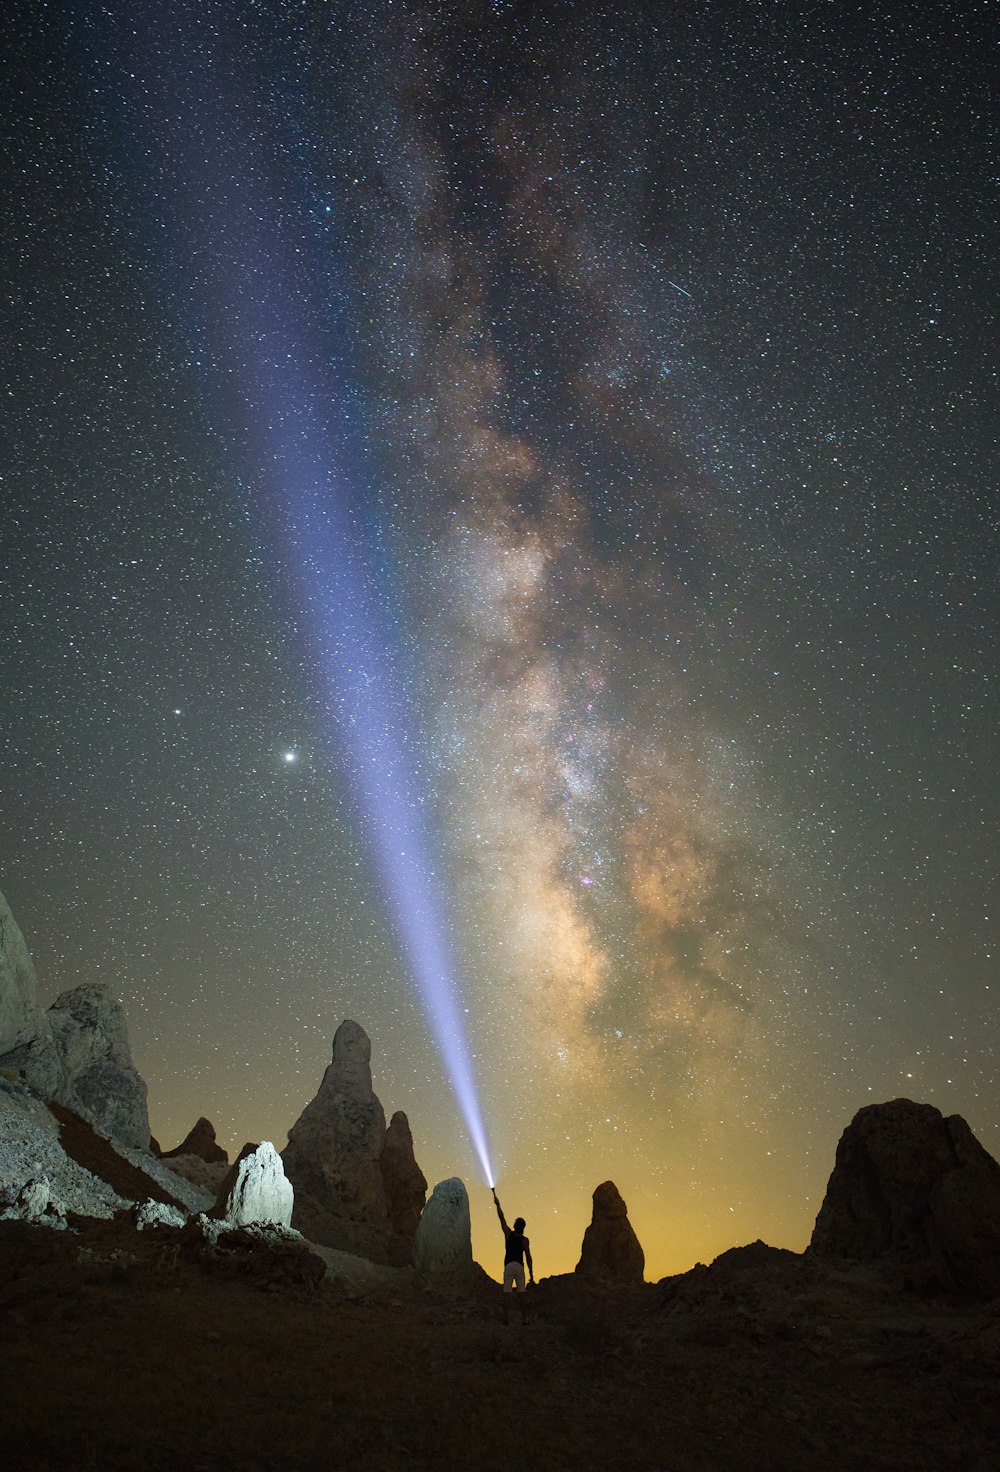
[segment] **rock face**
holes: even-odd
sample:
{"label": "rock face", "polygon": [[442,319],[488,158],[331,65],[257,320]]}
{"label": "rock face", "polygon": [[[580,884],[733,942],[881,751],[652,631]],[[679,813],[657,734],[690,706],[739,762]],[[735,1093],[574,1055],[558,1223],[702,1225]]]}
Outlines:
{"label": "rock face", "polygon": [[133,1206],[131,1218],[138,1232],[163,1226],[172,1227],[183,1227],[188,1217],[182,1210],[154,1200],[148,1200]]}
{"label": "rock face", "polygon": [[415,1159],[411,1132],[406,1114],[398,1110],[392,1117],[385,1136],[380,1162],[385,1191],[390,1231],[401,1243],[406,1261],[426,1200],[427,1182]]}
{"label": "rock face", "polygon": [[56,1048],[47,1016],[38,999],[37,981],[32,961],[22,934],[4,898],[0,894],[0,1067],[20,1076],[43,1096],[71,1104],[74,1098],[64,1066]]}
{"label": "rock face", "polygon": [[469,1276],[473,1273],[470,1206],[467,1189],[458,1177],[445,1180],[436,1185],[421,1215],[413,1243],[413,1265],[421,1274],[454,1278]]}
{"label": "rock face", "polygon": [[293,1214],[294,1190],[284,1173],[281,1157],[270,1142],[266,1141],[257,1146],[246,1146],[223,1183],[216,1203],[209,1215],[237,1226],[244,1226],[256,1223],[289,1226]]}
{"label": "rock face", "polygon": [[[371,1045],[366,1033],[356,1022],[345,1020],[334,1035],[332,1059],[316,1095],[291,1130],[283,1158],[285,1172],[295,1190],[294,1226],[317,1243],[390,1263],[407,1261],[412,1239],[396,1226],[411,1217],[417,1182],[406,1157],[412,1161],[412,1144],[405,1118],[387,1133],[384,1110],[373,1090],[370,1065]],[[383,1156],[388,1142],[391,1150],[383,1171]]]}
{"label": "rock face", "polygon": [[180,1145],[168,1152],[157,1151],[161,1159],[171,1159],[181,1156],[193,1156],[209,1164],[228,1164],[228,1153],[217,1144],[215,1128],[208,1119],[201,1116]]}
{"label": "rock face", "polygon": [[834,1168],[811,1240],[811,1250],[818,1258],[880,1261],[897,1267],[918,1287],[937,1286],[993,1295],[1000,1293],[1000,1165],[982,1148],[961,1116],[944,1117],[934,1106],[899,1099],[860,1110],[840,1139]]}
{"label": "rock face", "polygon": [[44,1014],[38,1000],[35,972],[25,941],[4,897],[0,893],[0,1054],[5,1054],[31,1041],[42,1031]]}
{"label": "rock face", "polygon": [[145,1084],[132,1064],[122,1008],[106,985],[85,985],[62,994],[47,1012],[39,1004],[34,969],[22,935],[5,901],[0,895],[0,1067],[25,1080],[38,1093],[80,1114],[109,1138],[140,1149],[148,1148],[150,1138]]}
{"label": "rock face", "polygon": [[112,1140],[141,1149],[148,1148],[150,1137],[146,1084],[135,1069],[129,1049],[123,1009],[107,986],[89,983],[59,996],[47,1014],[58,1052],[62,1058],[73,1091],[82,1102],[95,1126]]}
{"label": "rock face", "polygon": [[53,1192],[48,1177],[43,1174],[26,1181],[22,1186],[0,1187],[0,1220],[22,1220],[61,1228],[65,1228],[66,1207]]}
{"label": "rock face", "polygon": [[580,1260],[574,1271],[583,1278],[619,1284],[642,1284],[645,1261],[643,1250],[627,1217],[627,1207],[613,1182],[607,1181],[597,1187],[593,1194],[593,1216],[584,1234]]}

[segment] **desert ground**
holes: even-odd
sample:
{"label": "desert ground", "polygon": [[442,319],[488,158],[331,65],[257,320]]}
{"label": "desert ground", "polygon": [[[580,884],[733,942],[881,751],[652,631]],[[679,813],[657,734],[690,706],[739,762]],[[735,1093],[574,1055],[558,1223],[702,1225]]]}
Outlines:
{"label": "desert ground", "polygon": [[236,1231],[212,1250],[188,1227],[138,1231],[120,1222],[78,1218],[64,1231],[22,1222],[0,1222],[0,1320],[4,1331],[3,1465],[33,1472],[151,1472],[343,1468],[626,1468],[654,1472],[816,1472],[820,1469],[995,1472],[1000,1456],[1000,1306],[918,1298],[859,1266],[834,1270],[759,1243],[732,1251],[705,1268],[635,1290],[583,1287],[571,1276],[543,1280],[529,1292],[530,1322],[502,1324],[499,1286],[482,1276],[462,1293],[427,1289],[409,1271],[380,1268],[337,1253],[321,1265],[302,1241],[270,1243]]}

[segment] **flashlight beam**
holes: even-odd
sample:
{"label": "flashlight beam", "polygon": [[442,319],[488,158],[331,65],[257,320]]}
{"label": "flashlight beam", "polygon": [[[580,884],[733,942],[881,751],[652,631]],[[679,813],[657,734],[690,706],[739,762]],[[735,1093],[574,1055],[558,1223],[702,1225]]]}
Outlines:
{"label": "flashlight beam", "polygon": [[225,6],[208,0],[180,26],[165,0],[135,9],[119,0],[108,16],[128,54],[122,60],[134,87],[134,107],[124,126],[145,136],[150,210],[167,213],[167,235],[183,262],[182,299],[196,302],[197,333],[211,367],[212,390],[224,408],[229,440],[262,493],[260,509],[279,548],[297,624],[302,627],[355,803],[358,824],[374,859],[397,940],[486,1179],[492,1175],[429,822],[430,806],[416,751],[418,724],[406,686],[401,642],[395,635],[391,572],[381,556],[351,376],[343,364],[345,333],[332,305],[341,294],[329,258],[329,238],[310,234],[306,170],[292,167],[294,151],[276,116],[274,98],[249,64],[241,63],[241,37]]}

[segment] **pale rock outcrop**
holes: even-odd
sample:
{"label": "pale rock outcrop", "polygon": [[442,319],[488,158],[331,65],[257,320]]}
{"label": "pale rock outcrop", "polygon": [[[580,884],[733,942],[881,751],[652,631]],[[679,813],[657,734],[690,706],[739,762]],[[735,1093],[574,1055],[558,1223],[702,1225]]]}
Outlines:
{"label": "pale rock outcrop", "polygon": [[0,893],[0,1055],[29,1042],[40,1033],[44,1013],[38,999],[34,967],[23,936],[4,897]]}
{"label": "pale rock outcrop", "polygon": [[109,987],[97,983],[84,985],[60,995],[47,1013],[55,1043],[64,1063],[70,1084],[97,1129],[113,1140],[144,1150],[149,1145],[150,1131],[147,1107],[147,1086],[135,1068],[130,1054],[123,1009]]}
{"label": "pale rock outcrop", "polygon": [[134,1067],[129,1049],[122,1007],[106,985],[88,984],[63,993],[46,1012],[38,1003],[36,975],[24,939],[5,901],[0,895],[0,1073],[22,1080],[45,1099],[53,1100],[89,1121],[108,1137],[124,1145],[146,1150],[150,1142],[145,1084]]}
{"label": "pale rock outcrop", "polygon": [[216,1132],[212,1123],[206,1117],[200,1117],[182,1142],[171,1151],[156,1150],[162,1160],[170,1160],[179,1156],[190,1156],[195,1157],[209,1164],[229,1163],[227,1152],[217,1143]]}
{"label": "pale rock outcrop", "polygon": [[282,1154],[285,1173],[295,1191],[294,1226],[317,1243],[387,1261],[390,1232],[386,1188],[380,1163],[386,1136],[384,1109],[373,1091],[370,1065],[371,1047],[367,1034],[357,1023],[345,1019],[335,1033],[331,1060],[317,1093],[289,1133],[288,1143]]}
{"label": "pale rock outcrop", "polygon": [[406,1113],[397,1110],[393,1115],[386,1133],[380,1158],[380,1166],[385,1189],[390,1232],[398,1239],[403,1249],[402,1260],[408,1263],[415,1231],[426,1201],[427,1181],[415,1159],[412,1137]]}
{"label": "pale rock outcrop", "polygon": [[471,1222],[469,1198],[466,1187],[460,1178],[455,1177],[442,1181],[436,1185],[421,1215],[413,1242],[413,1263],[418,1273],[429,1276],[455,1278],[471,1276],[474,1271],[471,1241]]}
{"label": "pale rock outcrop", "polygon": [[578,1275],[587,1279],[625,1285],[643,1283],[645,1261],[644,1252],[628,1219],[626,1205],[613,1182],[607,1181],[597,1187],[593,1194],[593,1216],[584,1234],[580,1260],[575,1270]]}
{"label": "pale rock outcrop", "polygon": [[955,1288],[990,1295],[1000,1294],[1000,1165],[983,1149],[961,1116],[944,1117],[934,1106],[901,1099],[862,1108],[840,1138],[833,1170],[809,1246],[817,1258],[880,1262],[903,1273],[916,1286]]}
{"label": "pale rock outcrop", "polygon": [[39,1001],[36,975],[27,945],[4,897],[0,893],[0,1069],[15,1077],[22,1078],[43,1097],[59,1099],[71,1106],[75,1098],[54,1040],[47,1016]]}
{"label": "pale rock outcrop", "polygon": [[66,1206],[53,1192],[50,1181],[44,1173],[28,1180],[19,1186],[0,1187],[0,1220],[19,1220],[48,1225],[61,1229],[66,1227]]}
{"label": "pale rock outcrop", "polygon": [[183,1227],[187,1219],[187,1214],[179,1208],[151,1199],[134,1206],[130,1217],[138,1231],[164,1226],[171,1227]]}
{"label": "pale rock outcrop", "polygon": [[217,1202],[208,1215],[236,1226],[244,1226],[257,1223],[290,1227],[294,1203],[294,1191],[284,1172],[281,1158],[271,1142],[266,1141],[258,1145],[247,1145],[223,1182]]}

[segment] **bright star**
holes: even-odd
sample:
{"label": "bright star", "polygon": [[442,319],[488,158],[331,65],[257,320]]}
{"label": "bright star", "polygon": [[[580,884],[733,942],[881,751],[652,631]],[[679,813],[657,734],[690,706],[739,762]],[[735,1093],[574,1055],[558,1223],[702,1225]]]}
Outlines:
{"label": "bright star", "polygon": [[287,764],[294,763],[297,759],[297,753],[291,749],[283,753],[283,761]]}

